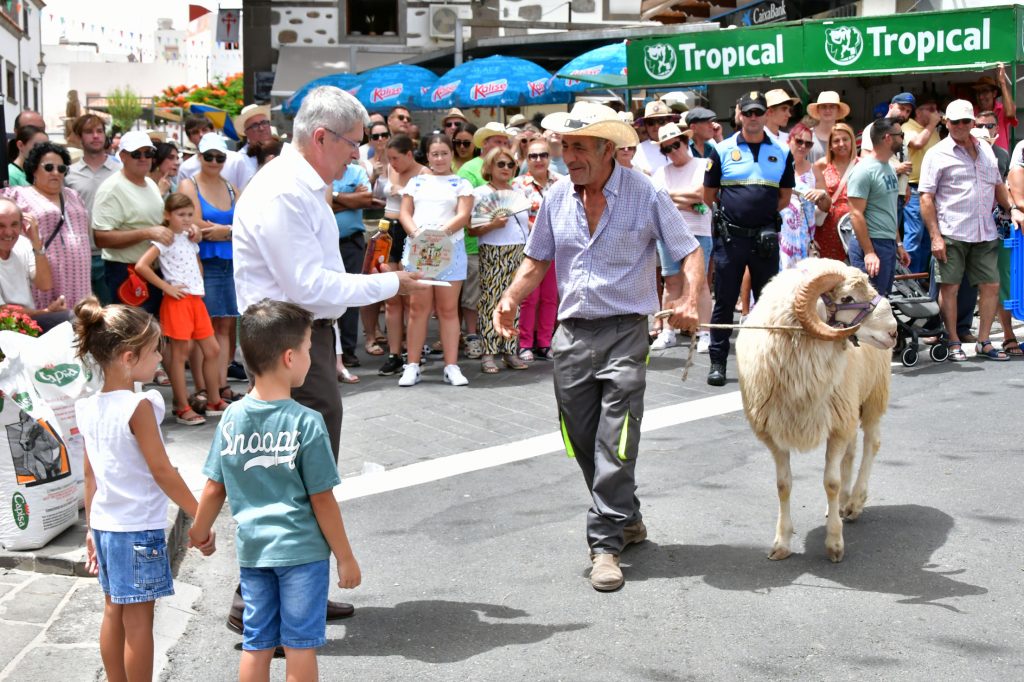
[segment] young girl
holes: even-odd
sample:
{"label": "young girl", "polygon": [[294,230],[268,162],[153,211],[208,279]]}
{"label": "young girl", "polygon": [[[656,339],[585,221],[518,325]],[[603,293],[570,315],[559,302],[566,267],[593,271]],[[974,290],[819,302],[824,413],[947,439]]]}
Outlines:
{"label": "young girl", "polygon": [[[198,254],[198,246],[190,241],[187,234],[193,223],[194,207],[191,199],[181,193],[173,193],[165,199],[164,224],[175,233],[174,241],[168,246],[155,242],[137,262],[135,272],[165,293],[159,312],[164,334],[169,338],[170,361],[166,365],[171,381],[174,406],[173,410],[177,422],[188,426],[201,425],[206,420],[189,406],[185,376],[185,363],[189,355],[191,339],[197,340],[203,355],[202,372],[207,387],[220,387],[219,345],[215,337],[211,320],[203,301],[205,290]],[[218,402],[208,404],[204,413],[208,416],[221,415],[228,405],[218,393]],[[159,257],[163,278],[153,270],[152,264]]]}
{"label": "young girl", "polygon": [[[102,369],[104,382],[101,392],[76,403],[76,419],[87,449],[84,462],[87,533],[87,570],[98,577],[106,599],[100,635],[101,656],[109,680],[151,679],[153,663],[153,619],[155,599],[173,594],[172,576],[164,534],[168,496],[191,517],[195,517],[197,501],[169,461],[159,427],[165,409],[159,392],[133,393],[134,383],[151,381],[161,357],[158,348],[161,332],[153,317],[140,308],[121,305],[102,306],[91,296],[74,307],[78,357],[92,356]],[[212,553],[215,545],[213,536],[198,548],[205,554]]]}

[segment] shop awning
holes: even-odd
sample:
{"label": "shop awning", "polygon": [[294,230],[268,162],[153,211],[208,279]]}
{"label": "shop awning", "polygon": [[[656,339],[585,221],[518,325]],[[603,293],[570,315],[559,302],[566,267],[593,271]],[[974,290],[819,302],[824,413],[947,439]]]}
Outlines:
{"label": "shop awning", "polygon": [[630,41],[627,47],[628,87],[655,87],[736,81],[797,79],[984,70],[999,62],[1012,63],[1024,58],[1022,21],[1024,6],[1009,6],[972,10],[912,13],[899,15],[790,22],[750,28],[729,28],[700,33],[646,37]]}
{"label": "shop awning", "polygon": [[358,73],[375,67],[400,61],[413,53],[373,52],[354,51],[350,46],[340,47],[310,47],[283,45],[280,49],[271,94],[275,97],[287,98],[311,80],[338,73]]}

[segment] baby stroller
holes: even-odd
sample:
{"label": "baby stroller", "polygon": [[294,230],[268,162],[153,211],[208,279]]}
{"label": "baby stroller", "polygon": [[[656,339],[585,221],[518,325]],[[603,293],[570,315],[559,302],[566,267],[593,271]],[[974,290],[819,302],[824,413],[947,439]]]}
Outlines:
{"label": "baby stroller", "polygon": [[[929,348],[929,355],[934,362],[945,362],[949,356],[949,349],[945,337],[938,303],[930,297],[927,290],[921,285],[920,280],[928,278],[928,273],[912,273],[901,264],[897,263],[893,289],[888,298],[897,322],[897,340],[893,353],[905,367],[915,366],[920,359],[921,337],[938,337],[938,341]],[[837,225],[839,236],[847,252],[854,234],[851,219],[848,213],[840,219]]]}

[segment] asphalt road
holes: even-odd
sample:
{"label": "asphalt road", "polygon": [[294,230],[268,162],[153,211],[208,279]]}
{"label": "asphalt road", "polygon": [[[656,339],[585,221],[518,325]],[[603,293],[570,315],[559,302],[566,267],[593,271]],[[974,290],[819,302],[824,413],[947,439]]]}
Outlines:
{"label": "asphalt road", "polygon": [[[1024,678],[1024,561],[1019,545],[1024,518],[1019,505],[1024,452],[1014,413],[1024,381],[1024,363],[933,364],[926,358],[914,370],[897,369],[865,514],[845,527],[846,559],[834,566],[824,554],[823,452],[793,456],[794,555],[781,563],[767,560],[777,509],[772,458],[753,437],[741,412],[733,411],[644,433],[636,471],[650,540],[623,553],[625,587],[616,593],[598,594],[589,585],[584,525],[589,499],[576,463],[557,452],[344,502],[342,509],[365,582],[353,592],[332,591],[332,598],[355,602],[356,617],[328,626],[329,643],[319,652],[322,680],[561,680],[816,679],[985,680]],[[226,514],[219,521],[220,553],[206,560],[193,551],[181,562],[177,579],[203,590],[185,635],[172,650],[163,680],[228,680],[236,673],[239,638],[223,626],[236,578],[231,520]],[[346,429],[359,432],[351,417],[387,388],[387,402],[397,414],[413,403],[458,413],[488,415],[479,407],[483,376],[472,391],[425,383],[413,389],[366,386],[346,396]],[[677,381],[681,348],[653,361],[648,405],[667,406],[684,416],[692,400],[738,389],[734,380],[717,392],[703,384],[706,367],[697,366],[686,386]],[[504,407],[515,406],[515,384],[526,381],[530,409],[550,415],[550,379],[505,374],[492,386],[507,389]],[[459,451],[441,433],[412,448],[422,460]],[[512,428],[497,439],[511,444],[534,431]],[[557,423],[531,420],[536,432],[554,432]],[[283,679],[283,661],[274,661],[274,679]]]}

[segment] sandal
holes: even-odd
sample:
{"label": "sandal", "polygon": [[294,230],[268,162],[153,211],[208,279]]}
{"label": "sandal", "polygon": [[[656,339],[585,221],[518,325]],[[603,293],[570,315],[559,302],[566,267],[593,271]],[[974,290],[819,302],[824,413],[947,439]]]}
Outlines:
{"label": "sandal", "polygon": [[343,367],[337,369],[337,378],[339,382],[350,384],[359,383],[360,377],[351,373],[347,368]]}
{"label": "sandal", "polygon": [[1011,338],[1009,339],[1004,339],[1002,343],[1002,350],[1009,358],[1020,358],[1024,357],[1024,350],[1021,349],[1017,339],[1015,338]]}
{"label": "sandal", "polygon": [[202,416],[198,414],[190,407],[186,407],[181,409],[173,411],[177,423],[188,426],[198,426],[206,423],[206,419]]}
{"label": "sandal", "polygon": [[516,355],[507,353],[503,357],[503,361],[506,367],[515,370],[525,370],[529,368],[529,365]]}
{"label": "sandal", "polygon": [[950,342],[948,345],[949,353],[948,360],[951,362],[963,362],[967,360],[967,357],[965,353],[962,349],[962,344],[958,342]]}
{"label": "sandal", "polygon": [[493,356],[484,356],[481,362],[481,371],[485,374],[497,374],[500,370],[496,364]]}
{"label": "sandal", "polygon": [[234,391],[233,391],[230,386],[225,386],[220,388],[219,392],[221,400],[230,403],[241,400],[245,395]]}
{"label": "sandal", "polygon": [[[976,342],[976,354],[980,357],[989,360],[1002,362],[1010,359],[1008,355],[1001,350],[996,350],[990,340]],[[984,350],[987,346],[988,350]]]}
{"label": "sandal", "polygon": [[190,408],[195,412],[200,415],[205,412],[208,402],[207,394],[205,390],[199,390],[189,396],[187,401]]}
{"label": "sandal", "polygon": [[380,356],[385,354],[385,350],[381,346],[376,340],[370,340],[368,339],[365,344],[364,347],[367,354],[373,356]]}
{"label": "sandal", "polygon": [[215,404],[208,404],[206,412],[206,416],[220,416],[226,411],[229,405],[226,401],[222,400]]}
{"label": "sandal", "polygon": [[153,383],[159,386],[170,386],[171,384],[170,380],[165,370],[162,365],[159,364],[154,374]]}

